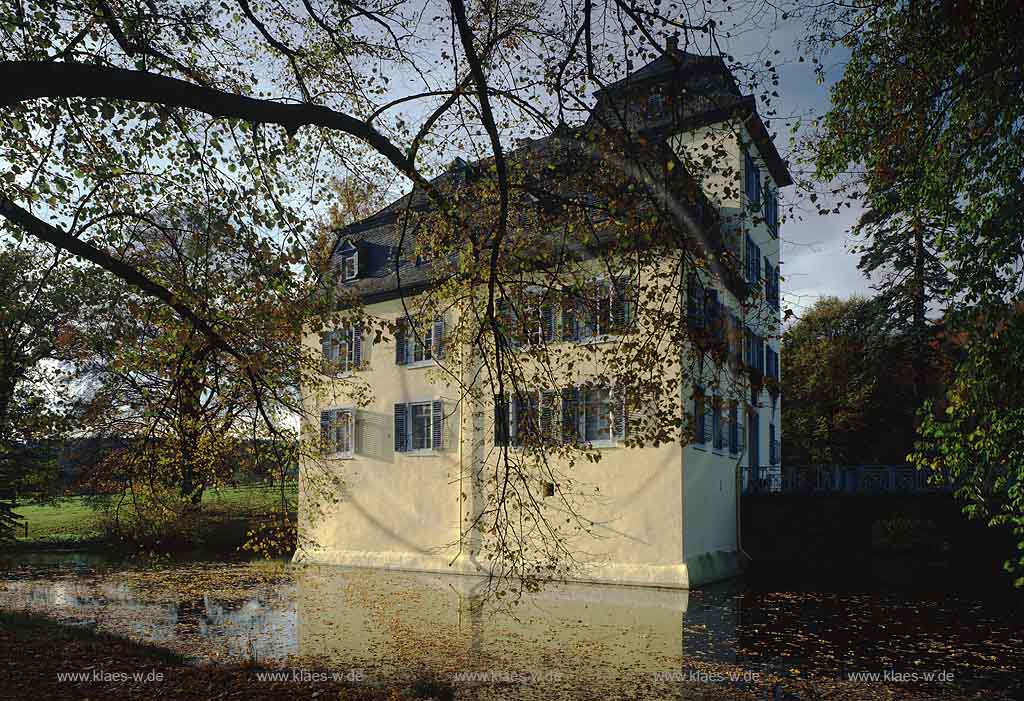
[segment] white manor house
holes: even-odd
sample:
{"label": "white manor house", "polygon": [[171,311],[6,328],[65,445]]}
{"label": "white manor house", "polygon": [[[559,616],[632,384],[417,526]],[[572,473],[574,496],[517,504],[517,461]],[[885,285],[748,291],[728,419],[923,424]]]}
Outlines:
{"label": "white manor house", "polygon": [[[710,152],[726,166],[699,183],[713,216],[697,217],[716,229],[708,234],[726,242],[736,261],[734,276],[693,275],[680,284],[690,324],[711,326],[713,316],[729,327],[729,363],[705,370],[758,378],[740,398],[704,391],[702,378],[680,392],[678,410],[694,427],[683,441],[639,448],[624,446],[630,424],[615,392],[607,388],[569,389],[533,399],[541,405],[540,416],[559,416],[558,430],[601,451],[600,463],[576,462],[573,476],[598,487],[603,499],[588,507],[586,518],[593,523],[593,540],[580,546],[582,563],[575,580],[686,589],[734,575],[742,568],[738,538],[739,466],[772,469],[780,462],[779,338],[781,323],[779,284],[779,190],[793,181],[756,109],[754,96],[742,94],[722,58],[685,54],[670,40],[665,54],[598,93],[589,124],[614,111],[627,130],[680,161]],[[456,548],[475,499],[465,497],[463,478],[480,457],[480,444],[515,439],[515,414],[538,408],[515,406],[509,436],[494,436],[493,424],[472,420],[435,368],[454,319],[441,317],[418,332],[375,339],[349,328],[326,335],[309,333],[303,343],[322,354],[331,371],[356,374],[372,388],[373,400],[362,407],[324,391],[302,390],[307,415],[321,418],[303,424],[304,440],[327,439],[323,462],[340,472],[343,482],[333,504],[315,506],[300,496],[300,561],[356,566],[471,574],[481,571],[471,552]],[[431,287],[430,260],[419,260],[395,232],[413,193],[377,213],[340,231],[334,255],[345,285],[358,292],[369,315],[384,320],[403,320],[408,302]],[[598,285],[599,314],[574,314],[558,303],[541,308],[535,332],[543,343],[587,343],[609,333],[631,313],[618,284]],[[540,153],[555,135],[521,143],[522,153]],[[457,179],[463,162],[439,178]],[[301,480],[311,467],[303,463]]]}

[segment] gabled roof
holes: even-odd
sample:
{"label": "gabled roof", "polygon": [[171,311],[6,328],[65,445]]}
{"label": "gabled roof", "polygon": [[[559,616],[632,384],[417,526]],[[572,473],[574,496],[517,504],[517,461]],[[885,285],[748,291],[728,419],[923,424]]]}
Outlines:
{"label": "gabled roof", "polygon": [[686,92],[681,96],[686,101],[681,121],[662,120],[641,131],[647,136],[666,138],[672,134],[730,119],[739,119],[745,125],[760,153],[773,179],[779,187],[790,186],[793,181],[787,165],[778,152],[767,128],[757,111],[755,96],[742,94],[722,56],[698,55],[679,50],[671,37],[665,51],[657,58],[621,79],[597,91],[598,105],[593,112],[598,112],[603,102],[619,100],[633,93],[647,94],[653,86],[660,84],[669,85]]}
{"label": "gabled roof", "polygon": [[722,57],[687,53],[671,46],[657,58],[619,80],[602,88],[597,94],[609,94],[621,92],[655,82],[663,82],[673,77],[683,79],[692,75],[707,75],[711,73],[717,73],[729,79],[727,83],[736,95],[740,94],[733,77]]}

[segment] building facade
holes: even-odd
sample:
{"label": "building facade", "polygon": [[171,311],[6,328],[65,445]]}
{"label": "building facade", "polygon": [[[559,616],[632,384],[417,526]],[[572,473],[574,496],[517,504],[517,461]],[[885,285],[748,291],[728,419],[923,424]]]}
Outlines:
{"label": "building facade", "polygon": [[[488,570],[487,549],[474,548],[473,520],[494,493],[474,479],[499,451],[522,451],[531,441],[578,445],[600,454],[600,460],[571,460],[560,452],[545,459],[536,494],[557,513],[563,474],[585,498],[571,506],[589,527],[565,536],[574,564],[568,577],[583,581],[688,588],[736,574],[741,567],[738,521],[740,465],[771,471],[780,462],[779,335],[779,189],[792,183],[750,96],[742,96],[722,59],[683,54],[671,42],[662,57],[599,93],[589,122],[571,138],[615,132],[644,145],[640,156],[658,164],[678,213],[706,265],[666,265],[661,272],[607,273],[601,257],[576,256],[581,270],[593,270],[583,292],[577,284],[568,304],[564,285],[533,284],[536,303],[517,306],[517,345],[569,350],[619,343],[645,315],[647,277],[669,279],[692,342],[680,344],[661,372],[676,381],[671,407],[683,438],[634,445],[645,411],[614,381],[592,382],[614,373],[598,353],[562,366],[551,386],[520,389],[493,403],[468,401],[465,388],[486,382],[480,361],[454,333],[469,310],[454,304],[424,321],[409,310],[438,283],[438,265],[397,226],[407,212],[428,207],[416,192],[341,232],[334,254],[344,291],[360,299],[366,315],[389,325],[395,333],[372,336],[356,327],[306,335],[307,350],[322,355],[325,373],[338,378],[303,390],[308,419],[303,425],[304,440],[321,442],[322,455],[303,463],[301,480],[310,484],[314,471],[335,474],[334,499],[314,502],[300,489],[300,544],[296,560],[347,565],[476,574]],[[557,133],[525,144],[517,152],[529,171],[532,156],[549,157],[567,137]],[[435,183],[452,191],[473,174],[472,167],[459,161]],[[371,398],[358,406],[345,392],[353,377],[370,389]],[[583,168],[571,149],[563,160],[576,172]],[[681,196],[678,183],[695,185],[697,195]],[[498,316],[507,320],[511,311],[498,299]],[[544,199],[528,192],[522,206]],[[648,319],[645,333],[658,325]]]}

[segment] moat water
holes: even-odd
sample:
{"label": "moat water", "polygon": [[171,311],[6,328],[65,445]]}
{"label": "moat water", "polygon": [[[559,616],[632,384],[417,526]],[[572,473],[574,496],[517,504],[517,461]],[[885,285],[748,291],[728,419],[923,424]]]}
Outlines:
{"label": "moat water", "polygon": [[485,580],[465,577],[276,563],[202,561],[132,564],[76,553],[39,553],[0,557],[0,608],[28,610],[169,646],[201,662],[247,662],[339,671],[369,683],[424,678],[451,680],[459,698],[483,698],[487,688],[497,697],[576,698],[601,698],[598,689],[632,690],[628,698],[676,698],[712,682],[724,682],[737,691],[758,688],[755,675],[788,681],[818,678],[825,685],[877,674],[911,697],[945,696],[949,693],[1024,695],[1024,604],[1017,593],[955,592],[932,588],[885,593],[846,587],[774,585],[763,578],[731,581],[690,592],[600,585],[553,585],[510,606],[487,595]]}

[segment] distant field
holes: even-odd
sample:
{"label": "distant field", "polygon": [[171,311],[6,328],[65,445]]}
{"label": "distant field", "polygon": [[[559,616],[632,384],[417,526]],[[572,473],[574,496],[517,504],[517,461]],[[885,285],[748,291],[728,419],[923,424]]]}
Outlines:
{"label": "distant field", "polygon": [[[86,498],[76,496],[61,499],[53,504],[20,506],[14,510],[26,519],[28,527],[28,535],[22,529],[17,536],[21,543],[57,544],[87,543],[101,538],[100,512],[91,509]],[[238,520],[264,513],[271,509],[280,497],[280,486],[254,486],[229,487],[205,491],[203,499],[204,510],[213,518]],[[293,503],[297,493],[297,481],[285,483],[285,492]]]}

